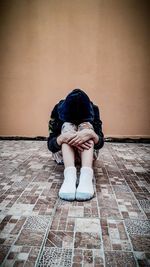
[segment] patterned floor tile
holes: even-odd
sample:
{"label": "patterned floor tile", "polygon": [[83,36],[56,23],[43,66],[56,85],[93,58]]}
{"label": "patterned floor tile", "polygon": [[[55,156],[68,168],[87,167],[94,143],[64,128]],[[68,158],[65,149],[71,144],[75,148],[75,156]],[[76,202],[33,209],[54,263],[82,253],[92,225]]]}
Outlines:
{"label": "patterned floor tile", "polygon": [[26,217],[17,216],[7,215],[6,214],[0,224],[0,244],[7,245],[12,245],[16,239],[19,230],[20,230],[24,223],[26,219]]}
{"label": "patterned floor tile", "polygon": [[138,167],[132,167],[132,170],[135,172],[142,172],[143,173],[147,171],[141,166],[136,166]]}
{"label": "patterned floor tile", "polygon": [[71,267],[72,251],[71,249],[53,248],[51,248],[45,247],[43,251],[41,259],[40,259],[38,267],[43,267],[47,266],[56,267]]}
{"label": "patterned floor tile", "polygon": [[103,191],[99,193],[99,192],[97,193],[98,205],[98,209],[100,214],[100,218],[101,218],[108,219],[106,218],[115,219],[121,219],[123,218],[121,213],[118,207],[117,200],[116,202],[115,194],[111,193],[105,193],[104,189]]}
{"label": "patterned floor tile", "polygon": [[69,208],[68,216],[71,217],[84,217],[84,207],[77,206],[73,206]]}
{"label": "patterned floor tile", "polygon": [[127,182],[132,191],[136,193],[136,192],[141,193],[143,192],[148,193],[150,191],[149,188],[150,187],[141,186],[141,184],[140,184],[138,179],[135,175],[135,180],[132,179],[131,181],[131,177],[129,178],[128,176],[126,179]]}
{"label": "patterned floor tile", "polygon": [[115,192],[123,192],[130,193],[131,191],[130,187],[126,185],[113,185],[113,188]]}
{"label": "patterned floor tile", "polygon": [[124,178],[120,176],[113,176],[115,177],[111,177],[109,178],[111,185],[126,185],[126,182]]}
{"label": "patterned floor tile", "polygon": [[137,184],[138,186],[143,188],[143,191],[147,190],[146,191],[148,190],[150,193],[150,181],[149,183],[143,179],[144,180],[137,181]]}
{"label": "patterned floor tile", "polygon": [[56,212],[60,214],[66,214],[66,211],[68,215],[66,216],[73,217],[81,217],[88,218],[95,217],[93,218],[99,217],[97,201],[97,199],[95,196],[93,199],[83,202],[74,201],[69,203],[70,202],[59,199],[57,203],[57,207]]}
{"label": "patterned floor tile", "polygon": [[100,267],[104,267],[104,256],[102,252],[103,251],[97,250],[90,250],[78,249],[74,249],[73,260],[72,266],[75,267],[79,266],[83,266]]}
{"label": "patterned floor tile", "polygon": [[74,231],[75,223],[75,218],[73,218],[62,216],[57,216],[57,213],[56,216],[53,218],[52,223],[50,229],[56,231],[56,230],[65,231]]}
{"label": "patterned floor tile", "polygon": [[135,193],[135,196],[144,212],[149,220],[150,220],[150,193]]}
{"label": "patterned floor tile", "polygon": [[150,236],[149,231],[150,207],[150,145],[142,143],[117,143],[105,142],[105,146],[100,151],[98,160],[94,164],[94,172],[95,194],[94,198],[88,201],[81,202],[77,201],[70,202],[59,199],[58,194],[61,185],[63,181],[63,174],[64,166],[57,166],[52,158],[45,141],[17,141],[0,141],[0,149],[1,153],[0,162],[0,253],[0,262],[5,266],[21,266],[25,267],[36,266],[37,261],[39,266],[81,267],[85,266],[92,267],[105,267],[109,266],[114,267],[132,266],[143,267],[150,265]]}
{"label": "patterned floor tile", "polygon": [[98,203],[99,207],[108,208],[116,208],[117,206],[117,202],[115,198],[115,195],[113,194],[108,195],[104,196],[102,196],[99,194],[97,194]]}
{"label": "patterned floor tile", "polygon": [[26,196],[23,194],[17,199],[16,204],[29,204],[34,205],[36,202],[38,198],[37,194],[35,197],[34,193],[31,197],[30,195]]}
{"label": "patterned floor tile", "polygon": [[132,235],[130,235],[130,237],[134,252],[135,251],[140,251],[149,252],[150,250],[150,236],[133,235]]}
{"label": "patterned floor tile", "polygon": [[102,243],[101,239],[100,234],[96,233],[77,232],[75,234],[75,240],[74,247],[76,248],[93,249],[102,249]]}
{"label": "patterned floor tile", "polygon": [[150,236],[150,221],[146,220],[134,220],[126,219],[125,222],[126,227],[129,234],[132,235],[139,235],[143,236],[148,235]]}
{"label": "patterned floor tile", "polygon": [[65,248],[73,248],[73,238],[74,234],[73,232],[63,231],[50,231],[48,234],[48,236],[46,240],[46,247],[55,247],[62,248],[60,247]]}
{"label": "patterned floor tile", "polygon": [[0,245],[0,262],[1,264],[4,260],[10,248],[10,246]]}
{"label": "patterned floor tile", "polygon": [[116,205],[116,208],[111,208],[111,206],[106,208],[105,207],[101,208],[99,208],[100,212],[100,218],[105,219],[109,218],[110,219],[122,219],[122,216],[120,212],[118,207]]}
{"label": "patterned floor tile", "polygon": [[131,267],[138,267],[134,257],[133,253],[129,252],[117,252],[113,251],[115,252],[105,252],[106,267],[124,267],[122,266]]}
{"label": "patterned floor tile", "polygon": [[40,250],[38,247],[20,246],[12,246],[4,262],[4,266],[24,266],[26,267],[31,266],[35,266],[36,261]]}
{"label": "patterned floor tile", "polygon": [[[41,182],[39,183],[43,182],[47,183],[51,183],[55,177],[54,175],[53,177],[49,171],[42,170],[41,172],[40,170],[34,179],[33,182]],[[51,165],[51,172],[54,168],[54,165]],[[49,166],[49,163],[48,164]]]}
{"label": "patterned floor tile", "polygon": [[143,210],[146,211],[150,211],[150,200],[149,200],[141,199],[143,200],[139,200],[139,203]]}
{"label": "patterned floor tile", "polygon": [[146,220],[125,220],[125,224],[130,237],[130,238],[133,248],[134,251],[142,251],[149,252],[150,250],[150,221]]}
{"label": "patterned floor tile", "polygon": [[0,198],[0,209],[1,211],[11,208],[16,201],[18,199],[19,195],[13,195],[15,194],[9,195],[3,194]]}
{"label": "patterned floor tile", "polygon": [[128,218],[135,219],[139,218],[142,219],[146,219],[146,216],[144,212],[138,204],[138,203],[135,198],[134,195],[127,193],[123,193],[118,192],[120,193],[116,193],[116,196],[118,204],[119,209],[124,219]]}
{"label": "patterned floor tile", "polygon": [[76,221],[75,226],[75,230],[78,232],[84,232],[99,233],[101,231],[100,226],[100,224],[99,219],[89,219],[77,218]]}
{"label": "patterned floor tile", "polygon": [[27,196],[31,195],[31,196],[35,195],[33,196],[38,196],[42,194],[44,190],[49,190],[51,186],[51,183],[45,182],[32,182],[32,184],[31,182],[27,188],[26,186],[26,188],[23,195],[27,195]]}
{"label": "patterned floor tile", "polygon": [[21,204],[23,203],[19,204],[15,203],[10,209],[9,208],[8,215],[10,215],[20,216],[18,215],[22,216],[20,215],[24,216],[28,216],[32,213],[34,206],[34,204]]}
{"label": "patterned floor tile", "polygon": [[102,233],[104,248],[105,251],[121,250],[124,251],[131,251],[132,248],[131,247],[130,241],[127,236],[125,228],[124,223],[123,221],[113,220],[109,220],[111,219],[104,220],[102,219],[101,221]]}
{"label": "patterned floor tile", "polygon": [[40,195],[38,198],[38,199],[33,208],[33,210],[32,214],[35,215],[52,215],[53,212],[55,208],[55,206],[57,202],[57,197],[54,198],[50,196],[44,196]]}
{"label": "patterned floor tile", "polygon": [[24,246],[22,245],[31,246],[40,246],[42,243],[44,239],[44,236],[42,231],[35,231],[26,229],[22,229],[20,233],[18,238],[17,239],[15,243],[15,245]]}
{"label": "patterned floor tile", "polygon": [[43,216],[39,215],[41,216],[29,216],[26,221],[26,222],[23,227],[25,229],[27,229],[35,231],[43,231],[45,232],[48,227],[48,226],[50,223],[51,217],[47,216]]}

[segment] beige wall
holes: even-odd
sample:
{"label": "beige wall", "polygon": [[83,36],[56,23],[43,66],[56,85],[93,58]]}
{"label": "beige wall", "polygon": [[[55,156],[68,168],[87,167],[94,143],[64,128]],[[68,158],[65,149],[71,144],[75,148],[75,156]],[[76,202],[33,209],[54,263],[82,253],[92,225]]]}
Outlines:
{"label": "beige wall", "polygon": [[149,49],[150,45],[149,24],[149,0],[50,0],[0,0],[0,7],[0,77],[0,135],[37,136],[42,135],[47,137],[49,115],[52,108],[60,98],[64,98],[69,91],[77,87],[84,89],[95,103],[99,105],[101,112],[101,118],[103,122],[103,131],[106,136],[150,136],[149,106],[150,102],[149,86],[150,82],[150,54]]}

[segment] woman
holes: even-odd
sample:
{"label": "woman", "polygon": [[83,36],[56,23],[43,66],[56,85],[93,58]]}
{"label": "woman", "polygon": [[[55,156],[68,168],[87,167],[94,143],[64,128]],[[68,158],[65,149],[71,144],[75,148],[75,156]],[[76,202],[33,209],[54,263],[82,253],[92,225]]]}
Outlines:
{"label": "woman", "polygon": [[[86,93],[80,89],[75,89],[70,93],[68,94],[65,100],[61,100],[58,104],[57,103],[52,111],[51,116],[49,123],[49,135],[47,143],[49,149],[52,153],[53,157],[58,164],[64,164],[64,181],[59,191],[59,197],[65,200],[86,200],[90,199],[94,196],[93,179],[93,160],[97,158],[99,149],[103,148],[104,142],[104,136],[102,130],[102,122],[100,119],[99,110],[97,106],[92,103]],[[76,161],[80,158],[81,164],[79,183],[78,187],[76,188],[77,175],[77,171],[75,165]]]}

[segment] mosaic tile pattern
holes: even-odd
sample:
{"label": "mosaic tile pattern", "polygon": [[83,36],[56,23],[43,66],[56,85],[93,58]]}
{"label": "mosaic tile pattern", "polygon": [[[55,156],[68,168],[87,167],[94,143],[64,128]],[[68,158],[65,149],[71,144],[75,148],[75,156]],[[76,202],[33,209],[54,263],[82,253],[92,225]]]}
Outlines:
{"label": "mosaic tile pattern", "polygon": [[46,247],[50,247],[67,248],[73,248],[73,234],[74,234],[73,232],[61,231],[50,231],[48,234],[48,236],[46,242]]}
{"label": "mosaic tile pattern", "polygon": [[50,217],[46,216],[29,216],[26,221],[26,222],[23,227],[25,229],[29,229],[35,231],[43,231],[45,232],[48,226],[50,221]]}
{"label": "mosaic tile pattern", "polygon": [[150,221],[146,220],[148,221],[141,220],[143,221],[139,220],[131,220],[127,219],[126,221],[125,219],[125,223],[128,233],[131,235],[142,235],[140,236],[150,235]]}
{"label": "mosaic tile pattern", "polygon": [[136,261],[134,257],[133,253],[129,252],[111,252],[107,251],[109,252],[105,252],[106,266],[107,267],[119,267],[123,266],[132,267],[136,267],[137,265]]}
{"label": "mosaic tile pattern", "polygon": [[120,220],[109,220],[111,219],[103,220],[105,219],[101,220],[102,233],[104,248],[105,251],[113,251],[117,250],[126,251],[131,251],[131,246],[129,238],[128,238],[124,224],[124,222]]}
{"label": "mosaic tile pattern", "polygon": [[60,214],[62,214],[62,216],[67,213],[69,217],[81,217],[88,218],[99,217],[99,214],[97,202],[97,198],[95,196],[94,198],[88,201],[82,202],[75,201],[68,203],[70,202],[59,199],[57,205],[57,210],[56,208],[57,215]]}
{"label": "mosaic tile pattern", "polygon": [[81,232],[76,232],[75,236],[75,240],[74,247],[77,248],[94,249],[101,249],[102,247],[102,242],[100,236],[101,235],[97,233]]}
{"label": "mosaic tile pattern", "polygon": [[63,181],[63,166],[57,166],[53,161],[49,152],[45,141],[0,141],[0,236],[0,264],[2,267],[9,266],[22,266],[27,267],[31,266],[42,267],[50,266],[55,267],[124,267],[145,267],[150,266],[150,145],[137,143],[109,143],[108,141],[100,151],[99,158],[94,164],[94,176],[95,195],[93,199],[83,202],[74,201],[72,202],[64,201],[58,198],[58,193]]}
{"label": "mosaic tile pattern", "polygon": [[39,247],[20,246],[13,245],[15,246],[12,246],[6,259],[4,262],[4,266],[23,266],[27,267],[30,266],[34,266],[40,250]]}
{"label": "mosaic tile pattern", "polygon": [[104,256],[102,251],[98,250],[94,250],[74,249],[74,252],[72,262],[72,266],[75,267],[80,266],[84,266],[99,267],[104,267]]}
{"label": "mosaic tile pattern", "polygon": [[50,266],[55,267],[55,266],[62,267],[71,267],[72,250],[70,249],[49,248],[45,248],[43,252],[42,258],[40,259],[39,266],[40,267]]}

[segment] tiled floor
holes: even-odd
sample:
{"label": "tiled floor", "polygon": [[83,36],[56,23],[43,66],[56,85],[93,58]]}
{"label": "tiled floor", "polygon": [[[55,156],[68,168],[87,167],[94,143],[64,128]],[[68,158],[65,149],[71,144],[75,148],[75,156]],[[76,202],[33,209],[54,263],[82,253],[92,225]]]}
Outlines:
{"label": "tiled floor", "polygon": [[100,151],[99,158],[94,167],[95,175],[94,182],[96,191],[95,196],[92,200],[84,202],[69,202],[58,199],[58,192],[63,180],[63,166],[57,166],[52,160],[45,141],[0,141],[1,158],[0,163],[0,256],[1,266],[30,267],[30,266],[45,267],[49,266],[56,267],[134,267],[143,267],[150,266],[150,171],[150,144],[126,143],[113,143],[105,142],[104,147]]}

